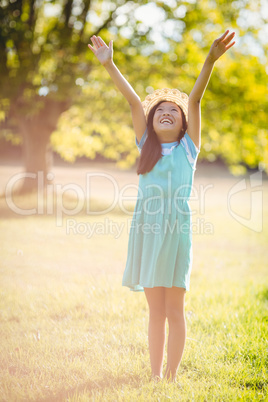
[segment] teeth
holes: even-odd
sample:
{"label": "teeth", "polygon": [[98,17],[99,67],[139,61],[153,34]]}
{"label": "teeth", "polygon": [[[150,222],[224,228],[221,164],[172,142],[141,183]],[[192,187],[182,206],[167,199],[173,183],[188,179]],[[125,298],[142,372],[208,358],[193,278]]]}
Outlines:
{"label": "teeth", "polygon": [[165,123],[166,122],[170,124],[172,124],[172,121],[168,119],[164,119],[159,122],[161,123]]}

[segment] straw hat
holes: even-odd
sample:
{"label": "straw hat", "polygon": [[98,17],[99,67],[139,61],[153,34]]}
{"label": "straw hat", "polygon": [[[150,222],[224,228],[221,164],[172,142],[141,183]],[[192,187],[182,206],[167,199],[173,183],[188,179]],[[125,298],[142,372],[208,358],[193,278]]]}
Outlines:
{"label": "straw hat", "polygon": [[173,102],[179,106],[182,110],[184,113],[186,120],[187,123],[188,121],[188,95],[185,93],[181,92],[177,89],[173,89],[163,88],[164,89],[159,89],[148,95],[142,103],[146,119],[147,119],[150,111],[153,107],[161,101],[164,101]]}

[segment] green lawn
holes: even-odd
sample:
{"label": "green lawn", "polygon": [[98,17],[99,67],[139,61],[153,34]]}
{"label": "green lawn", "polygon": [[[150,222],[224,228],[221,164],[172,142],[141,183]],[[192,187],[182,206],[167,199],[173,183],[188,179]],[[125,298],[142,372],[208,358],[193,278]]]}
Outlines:
{"label": "green lawn", "polygon": [[[232,184],[225,181],[215,193],[208,194],[205,215],[195,215],[193,219],[204,218],[213,225],[213,234],[198,233],[193,235],[194,259],[190,290],[186,296],[187,338],[186,345],[176,384],[150,382],[150,368],[147,338],[148,312],[144,294],[131,292],[120,285],[127,255],[128,227],[131,217],[116,210],[106,215],[94,216],[81,213],[73,217],[64,217],[62,226],[56,227],[56,216],[37,216],[21,217],[9,212],[5,203],[1,199],[0,280],[1,287],[0,308],[0,401],[9,401],[179,401],[267,401],[268,335],[268,284],[267,280],[268,240],[268,200],[267,181],[263,187],[263,231],[256,232],[240,224],[230,216],[224,207],[226,200],[226,188]],[[124,228],[118,239],[110,232],[103,233],[95,231],[90,238],[82,232],[85,224],[105,224],[105,219]],[[71,218],[79,225],[81,233],[66,232]],[[241,213],[249,207],[238,199],[235,204]]]}

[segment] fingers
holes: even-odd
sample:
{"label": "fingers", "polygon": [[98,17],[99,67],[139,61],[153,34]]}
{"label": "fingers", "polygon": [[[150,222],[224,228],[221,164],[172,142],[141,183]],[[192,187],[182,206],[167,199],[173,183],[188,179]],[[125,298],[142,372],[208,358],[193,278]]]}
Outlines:
{"label": "fingers", "polygon": [[234,32],[229,35],[228,36],[229,30],[226,30],[225,32],[220,38],[216,39],[216,45],[220,43],[221,42],[225,44],[226,45],[234,38],[235,32]]}
{"label": "fingers", "polygon": [[[91,37],[91,40],[96,50],[100,48],[100,47],[107,46],[105,42],[104,42],[100,36],[96,37],[95,35]],[[92,46],[88,45],[92,50],[93,50]]]}
{"label": "fingers", "polygon": [[98,47],[102,47],[103,45],[101,41],[101,38],[100,37],[96,37],[96,40],[98,44]]}
{"label": "fingers", "polygon": [[94,46],[97,50],[100,46],[98,40],[98,39],[95,35],[91,37],[91,40],[94,45]]}
{"label": "fingers", "polygon": [[226,45],[226,50],[230,49],[235,43],[235,41],[233,42],[227,46]]}
{"label": "fingers", "polygon": [[233,32],[233,33],[226,37],[225,40],[221,41],[226,45],[228,45],[230,41],[234,38],[235,34],[235,32]]}
{"label": "fingers", "polygon": [[88,46],[93,52],[95,55],[95,50],[89,43]]}
{"label": "fingers", "polygon": [[218,43],[219,41],[223,41],[223,40],[227,35],[229,32],[229,30],[226,30],[224,34],[219,38],[217,39]]}
{"label": "fingers", "polygon": [[108,46],[106,44],[101,37],[98,37],[98,41],[100,46]]}

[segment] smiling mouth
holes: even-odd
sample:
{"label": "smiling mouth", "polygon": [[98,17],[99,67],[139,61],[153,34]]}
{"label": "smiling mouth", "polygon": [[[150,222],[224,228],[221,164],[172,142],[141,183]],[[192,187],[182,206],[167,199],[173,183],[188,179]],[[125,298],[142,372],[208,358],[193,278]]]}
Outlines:
{"label": "smiling mouth", "polygon": [[173,124],[173,122],[169,119],[165,118],[161,120],[160,119],[160,124],[168,123],[169,124]]}

